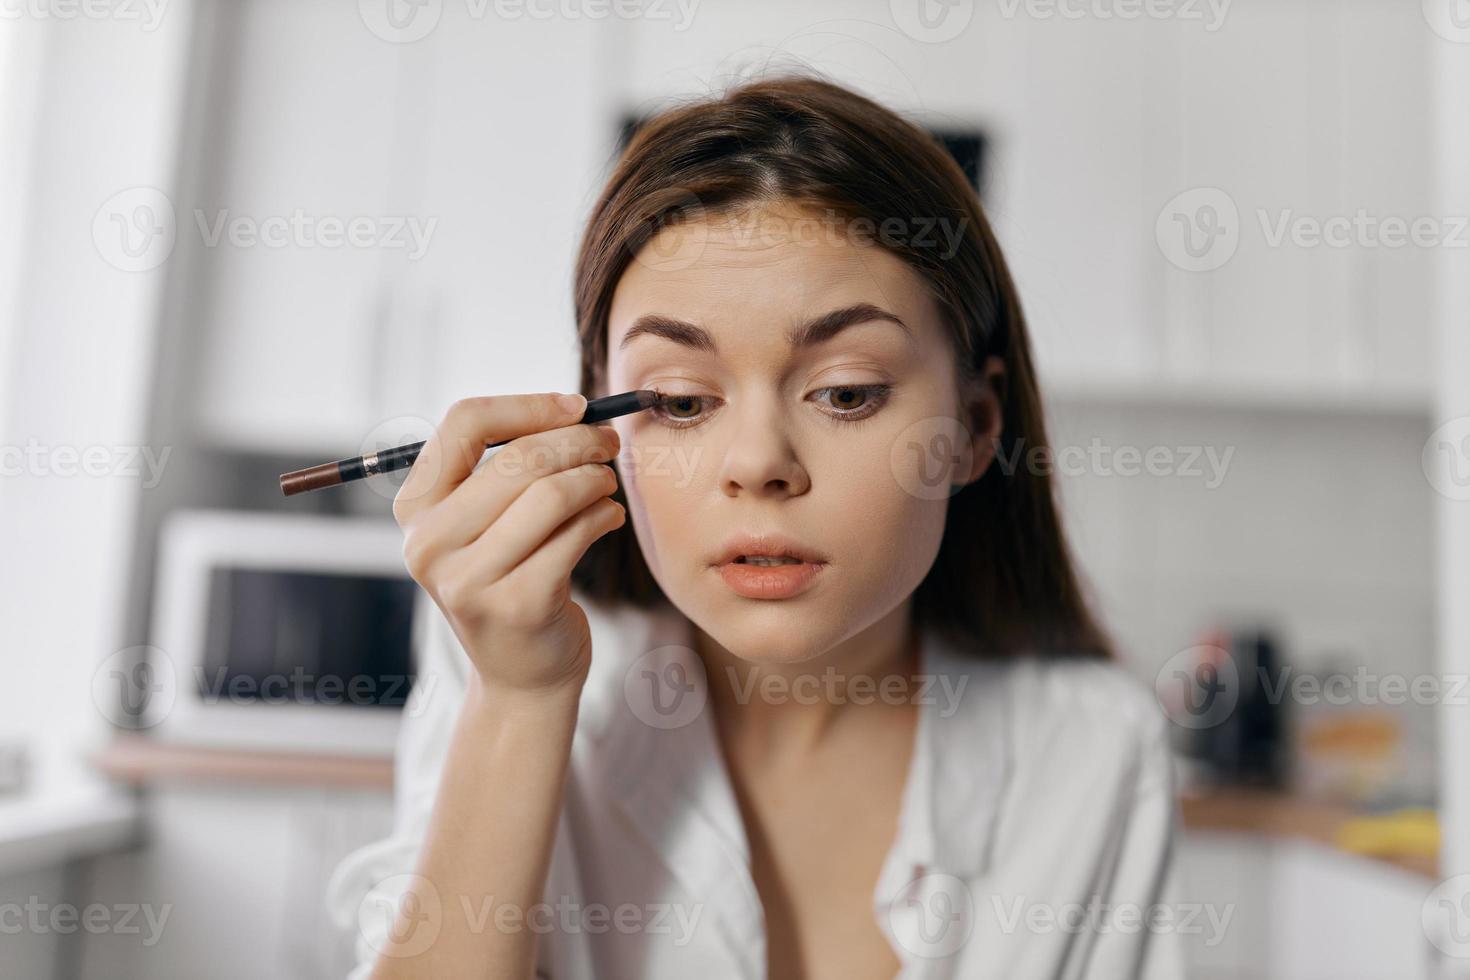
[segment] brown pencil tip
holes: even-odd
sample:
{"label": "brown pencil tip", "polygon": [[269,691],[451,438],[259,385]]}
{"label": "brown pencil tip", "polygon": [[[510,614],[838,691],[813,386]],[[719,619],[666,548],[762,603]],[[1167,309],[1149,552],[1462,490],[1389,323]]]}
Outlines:
{"label": "brown pencil tip", "polygon": [[283,495],[289,496],[343,483],[338,463],[331,462],[280,475],[280,484]]}

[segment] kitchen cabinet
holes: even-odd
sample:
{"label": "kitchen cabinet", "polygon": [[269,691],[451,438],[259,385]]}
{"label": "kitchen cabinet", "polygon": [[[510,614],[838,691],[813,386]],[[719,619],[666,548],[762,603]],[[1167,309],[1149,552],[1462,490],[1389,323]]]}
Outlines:
{"label": "kitchen cabinet", "polygon": [[[1296,246],[1288,233],[1302,221],[1412,219],[1427,212],[1428,106],[1396,94],[1428,87],[1423,50],[1433,39],[1415,8],[1358,0],[1229,6],[1222,24],[1187,18],[1032,17],[1025,5],[980,7],[959,39],[934,45],[895,31],[886,5],[856,8],[819,2],[800,15],[773,1],[701,8],[693,19],[498,16],[495,5],[443,4],[424,36],[405,44],[379,37],[350,5],[249,0],[218,11],[220,56],[205,63],[218,107],[197,136],[210,177],[198,196],[205,218],[291,216],[418,220],[423,248],[200,245],[199,218],[181,207],[181,229],[203,257],[190,319],[202,337],[197,417],[207,443],[343,454],[388,429],[405,439],[432,424],[457,396],[568,387],[576,380],[570,273],[581,224],[610,162],[617,120],[677,96],[718,89],[762,67],[808,66],[866,91],[933,127],[982,127],[991,153],[985,202],[1020,284],[1047,390],[1063,397],[1175,400],[1296,410],[1355,405],[1366,411],[1422,412],[1427,404],[1429,267],[1423,248]],[[1226,262],[1200,272],[1178,267],[1158,239],[1175,197],[1204,188],[1228,196],[1238,241]]]}
{"label": "kitchen cabinet", "polygon": [[[1393,229],[1427,215],[1431,134],[1427,99],[1404,99],[1404,91],[1430,91],[1424,56],[1432,39],[1415,7],[1357,1],[1335,4],[1312,2],[1234,5],[1219,32],[1180,31],[1177,42],[1174,160],[1167,179],[1156,185],[1156,208],[1177,192],[1203,187],[1228,196],[1238,229],[1233,254],[1221,253],[1219,267],[1197,273],[1164,263],[1160,333],[1165,375],[1209,380],[1218,385],[1313,393],[1327,400],[1337,391],[1370,404],[1416,400],[1422,412],[1429,403],[1429,279],[1432,250],[1395,240]],[[1185,217],[1202,245],[1208,215],[1198,212]]]}
{"label": "kitchen cabinet", "polygon": [[445,5],[431,31],[412,43],[396,43],[370,28],[355,5],[246,0],[211,6],[213,56],[197,68],[212,94],[191,148],[199,185],[178,213],[181,246],[194,252],[186,307],[199,363],[194,412],[197,439],[213,446],[344,456],[376,437],[401,440],[437,420],[456,396],[571,386],[575,379],[568,269],[589,187],[601,177],[597,150],[611,146],[612,124],[595,117],[596,21],[584,19],[500,19],[494,5]]}
{"label": "kitchen cabinet", "polygon": [[1178,857],[1184,884],[1181,905],[1205,907],[1184,936],[1191,976],[1204,980],[1276,980],[1428,980],[1432,951],[1421,923],[1421,906],[1434,883],[1408,871],[1299,840],[1251,835],[1193,831],[1183,836]]}
{"label": "kitchen cabinet", "polygon": [[206,4],[201,44],[213,53],[194,68],[210,102],[200,126],[186,137],[198,184],[175,207],[180,255],[197,273],[188,287],[187,316],[199,356],[194,423],[204,441],[235,447],[334,450],[356,446],[373,418],[383,415],[382,389],[391,372],[382,357],[395,255],[391,249],[346,244],[331,245],[333,224],[363,218],[376,224],[391,211],[390,180],[399,149],[401,49],[367,32],[353,5],[264,0]]}
{"label": "kitchen cabinet", "polygon": [[331,922],[326,905],[326,884],[337,863],[352,850],[389,835],[392,825],[392,799],[387,792],[180,782],[151,788],[145,805],[149,832],[143,848],[128,855],[100,859],[91,880],[89,901],[107,904],[123,902],[149,904],[166,918],[156,943],[145,948],[137,935],[101,934],[79,940],[76,977],[140,976],[168,980],[206,976],[220,980],[266,977],[297,980],[345,976],[353,962],[354,933]]}
{"label": "kitchen cabinet", "polygon": [[[1286,4],[1162,5],[1163,16],[1127,15],[1113,5],[975,4],[969,24],[955,40],[929,44],[896,29],[886,4],[813,3],[799,21],[779,2],[704,9],[674,45],[661,23],[627,25],[627,88],[636,105],[669,93],[717,88],[763,65],[813,67],[933,126],[979,126],[989,138],[985,206],[1021,291],[1045,388],[1063,401],[1185,403],[1214,408],[1424,415],[1428,408],[1430,259],[1424,247],[1350,246],[1273,244],[1277,228],[1338,218],[1411,221],[1429,213],[1430,87],[1425,55],[1433,39],[1417,6],[1362,0],[1294,0]],[[1235,210],[1233,252],[1217,267],[1192,272],[1174,263],[1158,239],[1175,197],[1202,189],[1223,191]],[[1209,198],[1196,197],[1183,216],[1201,236]]]}

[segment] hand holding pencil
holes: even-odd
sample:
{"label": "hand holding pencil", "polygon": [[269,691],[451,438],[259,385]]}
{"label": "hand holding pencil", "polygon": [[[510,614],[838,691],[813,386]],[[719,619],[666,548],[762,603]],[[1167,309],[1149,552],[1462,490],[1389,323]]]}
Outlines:
{"label": "hand holding pencil", "polygon": [[[455,403],[419,452],[392,508],[403,533],[406,570],[438,604],[471,660],[484,689],[505,700],[578,689],[590,662],[590,635],[584,611],[570,598],[570,572],[594,540],[625,523],[625,508],[609,497],[617,488],[617,476],[610,464],[621,444],[612,426],[577,424],[588,421],[592,404],[574,394],[570,408],[553,393],[469,398]],[[478,465],[482,454],[475,447],[508,444],[516,465]],[[616,396],[617,415],[634,411],[640,399]]]}
{"label": "hand holding pencil", "polygon": [[[355,480],[412,466],[426,443],[418,442],[360,456],[348,458],[282,474],[280,480],[282,492],[287,496],[338,485]],[[583,423],[595,423],[648,408],[659,402],[658,392],[640,389],[588,401],[582,417],[576,421]],[[498,447],[507,443],[509,439],[487,444],[486,449]]]}

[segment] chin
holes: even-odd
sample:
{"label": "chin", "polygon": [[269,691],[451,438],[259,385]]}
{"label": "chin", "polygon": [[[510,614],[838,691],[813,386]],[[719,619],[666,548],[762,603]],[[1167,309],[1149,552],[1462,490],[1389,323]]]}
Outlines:
{"label": "chin", "polygon": [[813,646],[808,638],[785,635],[762,634],[739,627],[725,627],[714,630],[706,629],[707,633],[734,657],[745,663],[756,665],[783,665],[798,664],[819,657],[826,648],[822,646]]}
{"label": "chin", "polygon": [[727,595],[716,602],[697,601],[687,605],[676,603],[688,618],[734,657],[751,664],[794,664],[820,657],[840,640],[840,631],[832,622],[832,611],[810,600],[751,600]]}

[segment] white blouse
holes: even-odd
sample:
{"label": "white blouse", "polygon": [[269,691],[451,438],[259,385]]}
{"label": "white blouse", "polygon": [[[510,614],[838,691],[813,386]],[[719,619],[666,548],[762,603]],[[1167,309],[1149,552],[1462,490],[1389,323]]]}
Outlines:
{"label": "white blouse", "polygon": [[[896,835],[872,894],[873,915],[900,962],[900,978],[1179,978],[1185,973],[1173,848],[1178,817],[1165,718],[1147,687],[1112,662],[1027,659],[982,660],[928,635],[921,637],[921,672],[936,678],[927,691],[918,688],[919,722]],[[417,909],[412,944],[432,942],[436,915],[468,915],[481,928],[529,928],[539,933],[538,975],[559,980],[586,978],[763,978],[767,939],[742,820],[717,744],[688,621],[676,612],[650,614],[630,607],[612,612],[579,598],[592,626],[593,662],[583,693],[543,907],[526,919],[490,904]],[[391,836],[348,854],[332,877],[327,897],[335,922],[357,931],[355,979],[366,976],[416,864],[470,664],[443,614],[421,595],[425,632],[418,637],[418,678],[404,713],[395,760],[395,829]]]}

